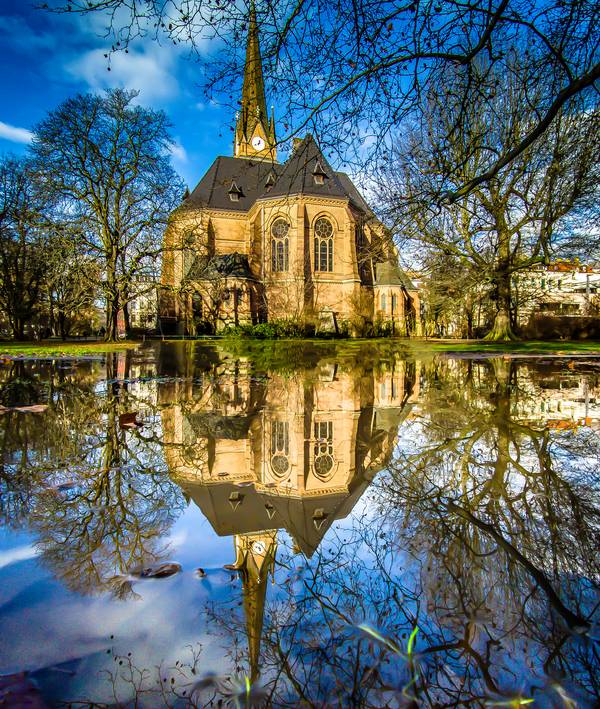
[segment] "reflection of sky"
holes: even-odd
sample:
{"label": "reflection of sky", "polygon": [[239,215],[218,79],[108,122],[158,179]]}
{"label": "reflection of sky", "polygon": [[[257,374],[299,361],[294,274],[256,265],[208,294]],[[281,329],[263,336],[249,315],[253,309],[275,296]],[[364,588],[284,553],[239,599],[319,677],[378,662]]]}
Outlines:
{"label": "reflection of sky", "polygon": [[[174,558],[184,567],[182,573],[166,579],[140,581],[133,587],[142,599],[121,602],[106,594],[95,597],[84,597],[68,591],[34,560],[15,561],[3,569],[0,615],[0,673],[9,673],[25,669],[34,670],[79,660],[77,672],[64,696],[97,696],[97,672],[111,666],[111,657],[105,652],[112,646],[118,654],[131,652],[140,667],[152,667],[162,659],[169,663],[186,656],[185,646],[201,642],[203,646],[203,666],[223,672],[222,652],[217,645],[208,641],[203,608],[207,599],[222,596],[231,586],[239,592],[239,581],[230,582],[230,573],[222,569],[223,564],[231,562],[233,554],[231,539],[217,537],[196,507],[191,505],[173,526],[170,539]],[[15,549],[29,548],[27,535],[19,533],[4,533],[2,543]],[[197,579],[194,570],[200,566],[208,573],[205,579]]]}
{"label": "reflection of sky", "polygon": [[[207,602],[230,603],[235,608],[241,596],[241,581],[222,566],[234,560],[232,537],[218,537],[196,506],[192,502],[172,527],[168,540],[172,551],[171,558],[182,564],[183,572],[167,579],[142,580],[134,584],[134,590],[142,597],[136,600],[117,601],[108,592],[98,596],[82,596],[67,589],[33,558],[19,559],[24,550],[34,550],[31,536],[24,532],[4,532],[0,538],[2,558],[8,560],[12,549],[14,560],[2,569],[3,579],[0,589],[0,674],[29,670],[50,694],[58,676],[61,697],[92,697],[97,701],[110,701],[110,684],[99,679],[103,670],[114,670],[114,662],[107,649],[122,656],[130,652],[138,668],[152,668],[163,660],[166,667],[190,658],[187,646],[202,643],[201,667],[203,673],[232,671],[225,653],[228,640],[209,626],[205,608]],[[351,520],[335,522],[322,543],[322,552],[328,559],[342,545],[356,535]],[[352,517],[363,520],[378,512],[375,503],[367,493],[357,504]],[[358,545],[353,559],[368,562],[369,551]],[[268,597],[273,602],[281,593],[269,583]],[[279,542],[289,551],[291,545],[289,537],[283,531]],[[297,569],[304,565],[302,555],[294,555]],[[206,573],[206,578],[198,579],[195,572],[200,566]],[[277,576],[287,576],[286,570],[278,570]]]}
{"label": "reflection of sky", "polygon": [[[110,686],[99,673],[116,668],[111,651],[132,657],[138,668],[152,668],[162,661],[168,666],[189,656],[186,646],[202,643],[201,673],[231,671],[232,638],[237,634],[226,626],[230,617],[241,618],[242,585],[238,576],[222,568],[236,557],[232,537],[219,537],[193,502],[180,513],[173,507],[173,519],[161,541],[169,545],[169,558],[182,564],[182,572],[168,579],[135,581],[136,600],[116,600],[108,592],[86,596],[68,590],[37,555],[35,536],[23,529],[0,531],[0,674],[26,669],[32,671],[48,698],[89,698],[110,702]],[[364,603],[351,619],[376,626],[381,612],[389,603],[384,575],[374,565],[374,546],[385,552],[380,560],[393,580],[406,592],[400,607],[406,618],[389,616],[390,634],[404,643],[416,617],[422,634],[440,642],[464,632],[465,617],[459,607],[448,608],[439,618],[431,618],[431,604],[435,599],[437,576],[446,560],[430,547],[431,539],[426,537],[428,520],[417,516],[402,497],[402,480],[393,482],[401,490],[397,501],[385,491],[391,480],[384,471],[355,504],[349,517],[333,523],[311,561],[290,553],[291,539],[281,531],[278,560],[289,565],[277,567],[276,584],[267,588],[267,607],[277,605],[289,614],[307,593],[303,582],[319,569],[318,592],[333,605],[353,599],[343,584],[347,583]],[[493,548],[465,583],[480,579],[482,596],[489,605],[477,614],[474,633],[484,648],[489,623],[512,623],[521,588],[506,588],[504,559]],[[500,655],[505,680],[510,687],[511,676],[523,684],[542,676],[540,645],[508,632]],[[433,417],[425,404],[400,425],[395,452],[402,458],[433,443],[428,426]],[[158,471],[166,468],[160,449],[140,444],[131,447],[138,457],[137,465]],[[322,621],[322,608],[316,603],[304,605],[300,621],[307,638],[319,637],[318,623]],[[577,475],[577,462],[589,461],[584,448],[564,460],[565,480]],[[543,598],[529,600],[528,612],[546,622],[547,612]],[[494,451],[484,435],[472,455],[491,461]],[[142,434],[162,436],[160,417],[146,419]],[[507,489],[516,495],[522,488],[523,477],[513,473]],[[218,626],[206,608],[214,603],[225,609]],[[452,473],[453,455],[446,454],[438,473]],[[534,471],[532,453],[523,447],[520,462]],[[356,632],[345,627],[341,642],[356,645]],[[432,483],[445,484],[434,468],[424,471]],[[393,529],[395,543],[388,546],[380,535]],[[151,478],[140,484],[141,476],[134,480],[144,492],[154,483]],[[566,437],[565,433],[550,432],[553,445]],[[303,636],[294,645],[293,652],[304,653]],[[90,465],[99,455],[92,445],[89,454]],[[201,566],[207,577],[199,580],[194,573]],[[243,654],[248,641],[237,633]],[[544,518],[533,519],[540,527],[544,531]],[[578,571],[575,551],[572,572]],[[484,466],[482,476],[484,480],[490,471]],[[525,658],[532,666],[525,670]]]}

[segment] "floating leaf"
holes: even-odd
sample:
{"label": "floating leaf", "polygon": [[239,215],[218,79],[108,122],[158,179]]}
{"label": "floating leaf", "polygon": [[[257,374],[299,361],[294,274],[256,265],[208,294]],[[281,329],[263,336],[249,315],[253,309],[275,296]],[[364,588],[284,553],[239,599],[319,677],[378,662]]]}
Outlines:
{"label": "floating leaf", "polygon": [[130,412],[119,415],[119,425],[121,429],[128,429],[140,427],[142,425],[137,420],[137,412]]}

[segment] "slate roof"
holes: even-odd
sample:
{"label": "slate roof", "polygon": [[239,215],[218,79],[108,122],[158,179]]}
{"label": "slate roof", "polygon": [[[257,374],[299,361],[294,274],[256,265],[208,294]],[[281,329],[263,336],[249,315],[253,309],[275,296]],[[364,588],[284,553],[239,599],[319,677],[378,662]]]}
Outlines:
{"label": "slate roof", "polygon": [[[183,204],[182,208],[206,208],[247,212],[260,197],[279,197],[298,194],[347,199],[357,208],[369,216],[374,215],[347,174],[334,171],[324,157],[313,137],[308,134],[284,164],[246,158],[218,157]],[[238,202],[231,200],[229,195],[233,182],[241,192]],[[323,184],[316,184],[314,177],[315,170],[324,172]]]}
{"label": "slate roof", "polygon": [[389,260],[375,264],[375,285],[398,285],[402,286],[408,291],[416,291],[415,286],[402,270],[398,263]]}
{"label": "slate roof", "polygon": [[210,437],[218,439],[240,440],[248,438],[249,428],[252,420],[251,416],[242,415],[232,416],[227,416],[212,412],[196,413],[188,414],[187,417],[196,435],[205,438]]}
{"label": "slate roof", "polygon": [[[253,485],[241,487],[229,482],[206,485],[180,481],[179,483],[186,493],[199,508],[219,536],[230,536],[236,534],[247,534],[269,529],[284,528],[292,537],[304,554],[309,558],[313,554],[333,522],[348,515],[368,485],[370,480],[362,478],[352,480],[351,489],[347,492],[340,492],[312,497],[301,498],[273,495],[257,490]],[[232,506],[229,499],[232,492],[238,493],[242,499],[240,506]],[[323,510],[327,515],[316,524],[313,520],[317,510]]]}
{"label": "slate roof", "polygon": [[[247,212],[259,197],[266,192],[265,184],[271,171],[275,174],[276,179],[284,166],[266,161],[221,156],[216,159],[207,172],[183,204],[183,208],[206,208]],[[233,202],[228,195],[233,181],[241,190],[239,201]]]}
{"label": "slate roof", "polygon": [[211,257],[199,255],[194,260],[186,277],[189,280],[214,280],[225,277],[253,279],[250,269],[247,255],[236,252],[228,254],[216,255]]}

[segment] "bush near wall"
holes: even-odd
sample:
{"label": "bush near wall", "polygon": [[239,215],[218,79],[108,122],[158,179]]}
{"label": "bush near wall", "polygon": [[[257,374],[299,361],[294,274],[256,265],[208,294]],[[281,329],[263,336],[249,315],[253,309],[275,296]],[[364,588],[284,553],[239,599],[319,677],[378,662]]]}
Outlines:
{"label": "bush near wall", "polygon": [[600,317],[585,316],[579,317],[565,316],[537,315],[531,317],[524,329],[523,334],[526,338],[546,340],[571,340],[600,339]]}
{"label": "bush near wall", "polygon": [[246,324],[235,326],[230,326],[224,329],[220,334],[252,337],[259,339],[296,338],[311,337],[315,335],[315,330],[314,326],[294,319],[280,319],[254,325]]}

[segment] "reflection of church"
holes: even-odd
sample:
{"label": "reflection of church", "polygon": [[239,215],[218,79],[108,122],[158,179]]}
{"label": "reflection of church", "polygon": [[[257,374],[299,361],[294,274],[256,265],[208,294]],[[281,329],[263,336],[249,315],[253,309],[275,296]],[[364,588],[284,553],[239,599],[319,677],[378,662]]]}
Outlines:
{"label": "reflection of church", "polygon": [[334,520],[346,518],[377,472],[383,468],[391,457],[399,426],[410,409],[415,387],[414,365],[399,360],[385,373],[339,371],[335,365],[322,365],[309,374],[300,372],[290,377],[271,374],[267,382],[252,377],[245,362],[234,361],[216,377],[207,378],[205,384],[192,383],[191,378],[171,384],[164,392],[163,426],[167,461],[172,475],[208,519],[218,535],[234,536],[235,559],[232,567],[241,571],[244,581],[244,598],[252,667],[257,664],[267,577],[273,568],[277,543],[277,530],[286,529],[298,551],[311,557]]}
{"label": "reflection of church", "polygon": [[334,328],[345,322],[352,331],[360,331],[374,321],[388,321],[399,334],[418,330],[420,310],[417,291],[399,265],[398,254],[384,225],[378,220],[347,174],[333,170],[310,134],[295,144],[286,162],[278,163],[274,116],[267,111],[256,16],[252,6],[240,109],[236,119],[233,157],[218,156],[200,182],[172,216],[165,237],[165,252],[162,275],[161,320],[163,331],[195,334],[201,328],[218,329],[227,324],[256,323],[281,318],[295,318]]}

